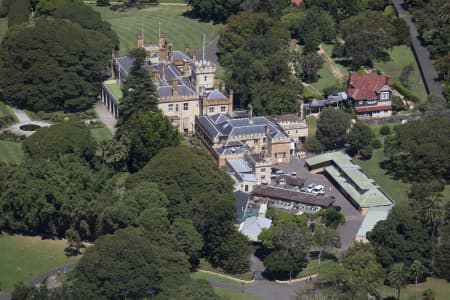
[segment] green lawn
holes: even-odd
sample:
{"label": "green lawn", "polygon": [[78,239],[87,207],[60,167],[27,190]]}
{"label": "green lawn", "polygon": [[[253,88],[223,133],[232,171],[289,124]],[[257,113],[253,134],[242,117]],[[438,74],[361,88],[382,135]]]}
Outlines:
{"label": "green lawn", "polygon": [[22,281],[27,282],[36,277],[50,270],[70,263],[76,260],[76,258],[67,258],[64,253],[64,249],[67,245],[65,241],[43,240],[39,237],[28,237],[16,235],[12,236],[4,234],[0,236],[0,281],[2,285],[2,291],[8,292],[12,290],[15,283]]}
{"label": "green lawn", "polygon": [[104,127],[99,127],[101,128],[96,128],[90,129],[90,132],[92,136],[97,142],[98,143],[105,141],[111,140],[113,137],[113,136],[108,129]]}
{"label": "green lawn", "polygon": [[158,21],[161,25],[161,32],[164,32],[167,39],[173,44],[175,49],[184,50],[185,45],[189,44],[192,49],[200,49],[202,44],[203,33],[205,33],[207,43],[215,38],[223,25],[215,25],[211,23],[201,22],[197,20],[184,17],[182,14],[190,8],[183,6],[164,6],[152,7],[139,10],[137,9],[131,9],[125,12],[112,11],[108,8],[94,6],[94,9],[100,12],[104,20],[110,22],[114,31],[118,34],[120,41],[120,54],[125,54],[131,49],[136,47],[136,34],[141,31],[141,25],[144,24],[144,37],[146,45],[149,42],[156,43],[158,32]]}
{"label": "green lawn", "polygon": [[343,61],[335,58],[332,58],[332,53],[334,45],[332,44],[322,44],[322,47],[327,55],[335,62],[336,67],[340,70],[343,75],[347,77],[348,75],[348,68],[344,66],[340,63],[338,63]]}
{"label": "green lawn", "polygon": [[339,84],[339,82],[333,75],[330,70],[328,65],[325,62],[319,70],[318,73],[319,78],[317,82],[311,84],[316,88],[316,89],[323,93],[323,90],[328,87],[334,86]]}
{"label": "green lawn", "polygon": [[203,279],[208,281],[212,281],[216,282],[223,283],[236,286],[241,286],[241,283],[237,281],[226,278],[212,274],[201,272],[193,272],[195,273],[191,273],[190,277],[194,279]]}
{"label": "green lawn", "polygon": [[331,269],[335,267],[336,266],[336,262],[332,260],[328,259],[322,259],[321,262],[320,268],[319,270],[318,260],[313,260],[309,261],[307,265],[297,276],[297,278],[300,278],[312,275],[320,272],[321,271],[323,272]]}
{"label": "green lawn", "polygon": [[18,164],[22,161],[23,155],[22,149],[22,145],[23,144],[14,142],[8,141],[1,141],[0,139],[0,161],[9,164]]}
{"label": "green lawn", "polygon": [[260,298],[258,298],[252,295],[245,293],[237,291],[228,290],[214,287],[214,289],[215,293],[221,297],[222,299],[233,300],[256,300]]}
{"label": "green lawn", "polygon": [[378,138],[382,136],[380,133],[380,131],[381,127],[386,126],[386,125],[390,127],[391,131],[391,133],[393,133],[394,127],[398,125],[401,125],[401,123],[391,123],[389,124],[382,124],[370,125],[370,127],[372,130],[376,138]]}
{"label": "green lawn", "polygon": [[[418,299],[422,299],[421,296],[424,290],[428,289],[432,289],[435,295],[435,300],[446,300],[450,299],[450,283],[442,279],[428,278],[426,282],[418,284],[417,290],[414,284],[411,284],[401,290],[401,300]],[[382,297],[396,296],[396,290],[388,286],[384,286],[379,289]],[[415,296],[418,298],[411,298]]]}
{"label": "green lawn", "polygon": [[0,117],[8,115],[10,115],[14,117],[14,119],[17,119],[15,115],[10,106],[9,106],[2,102],[0,102]]}
{"label": "green lawn", "polygon": [[376,62],[375,65],[376,68],[381,71],[391,75],[395,80],[399,80],[400,74],[403,68],[409,64],[413,64],[414,70],[410,77],[409,82],[409,87],[407,87],[413,94],[423,101],[425,101],[427,96],[426,90],[422,80],[418,66],[413,53],[409,47],[405,46],[395,46],[392,50],[388,51],[391,59],[387,62]]}
{"label": "green lawn", "polygon": [[373,151],[372,159],[368,160],[363,160],[357,159],[355,160],[369,176],[375,180],[377,184],[397,202],[404,202],[408,200],[408,193],[410,188],[410,184],[402,182],[398,180],[394,180],[391,176],[387,175],[385,170],[380,167],[380,162],[384,161],[385,157],[383,149],[378,149]]}
{"label": "green lawn", "polygon": [[204,259],[200,259],[199,269],[205,270],[230,276],[237,278],[237,279],[246,280],[248,281],[253,279],[253,273],[250,271],[247,272],[242,274],[233,275],[225,273],[221,268],[214,268],[209,262]]}
{"label": "green lawn", "polygon": [[308,116],[306,117],[308,128],[308,136],[314,136],[316,132],[317,128],[317,119],[313,116]]}
{"label": "green lawn", "polygon": [[0,18],[0,41],[2,40],[4,35],[6,32],[8,28],[7,27],[7,18]]}

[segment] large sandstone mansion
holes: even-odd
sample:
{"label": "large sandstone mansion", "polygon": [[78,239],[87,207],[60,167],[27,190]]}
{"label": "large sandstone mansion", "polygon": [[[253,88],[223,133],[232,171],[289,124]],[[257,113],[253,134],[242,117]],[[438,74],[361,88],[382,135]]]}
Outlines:
{"label": "large sandstone mansion", "polygon": [[[246,154],[253,153],[262,156],[271,163],[282,162],[288,162],[291,154],[295,153],[295,148],[308,134],[308,129],[302,115],[295,114],[271,117],[254,117],[251,108],[247,111],[233,112],[233,94],[231,90],[226,96],[224,85],[216,77],[217,66],[202,57],[199,61],[187,46],[184,51],[174,50],[172,44],[168,43],[164,34],[160,34],[158,45],[152,44],[145,45],[141,33],[137,39],[137,48],[144,48],[147,54],[144,67],[150,74],[153,82],[156,86],[159,100],[158,106],[178,129],[180,133],[189,134],[195,134],[216,159],[221,166],[225,166],[227,160],[242,157]],[[103,83],[100,97],[114,117],[119,117],[119,108],[122,95],[121,86],[130,72],[134,63],[134,58],[127,56],[117,57],[113,54],[111,68],[111,78]]]}

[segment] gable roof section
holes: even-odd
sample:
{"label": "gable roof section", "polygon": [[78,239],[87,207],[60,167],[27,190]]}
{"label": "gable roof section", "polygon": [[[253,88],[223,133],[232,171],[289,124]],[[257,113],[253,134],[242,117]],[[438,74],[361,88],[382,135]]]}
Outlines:
{"label": "gable roof section", "polygon": [[390,87],[394,84],[390,76],[383,74],[379,74],[375,71],[372,71],[369,73],[361,75],[356,72],[352,72],[349,77],[348,85],[348,95],[355,100],[360,100],[373,99],[377,98],[380,91],[385,90],[387,85],[390,91]]}

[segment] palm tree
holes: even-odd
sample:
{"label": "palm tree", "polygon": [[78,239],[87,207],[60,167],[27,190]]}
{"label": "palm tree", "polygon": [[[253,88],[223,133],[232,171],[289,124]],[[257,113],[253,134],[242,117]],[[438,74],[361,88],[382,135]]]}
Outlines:
{"label": "palm tree", "polygon": [[400,300],[400,292],[401,288],[405,287],[407,283],[408,276],[406,266],[402,263],[397,263],[399,264],[394,264],[391,268],[391,270],[388,274],[388,281],[390,285],[397,289],[397,299]]}
{"label": "palm tree", "polygon": [[417,290],[418,278],[424,274],[425,270],[425,268],[423,264],[418,260],[414,260],[414,262],[410,265],[409,270],[410,275],[414,276],[415,278],[415,282],[416,288]]}
{"label": "palm tree", "polygon": [[423,206],[422,207],[422,214],[421,218],[423,222],[427,225],[432,227],[432,236],[434,239],[434,237],[436,233],[437,226],[438,226],[441,220],[442,213],[441,211],[441,207],[439,198],[435,196],[429,199],[428,203]]}

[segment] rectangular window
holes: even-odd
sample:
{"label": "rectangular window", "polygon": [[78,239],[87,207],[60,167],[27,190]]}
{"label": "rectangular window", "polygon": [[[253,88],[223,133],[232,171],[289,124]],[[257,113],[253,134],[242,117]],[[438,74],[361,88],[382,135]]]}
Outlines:
{"label": "rectangular window", "polygon": [[265,172],[267,170],[265,168],[261,168],[261,172]]}
{"label": "rectangular window", "polygon": [[245,192],[249,191],[248,190],[248,185],[245,185]]}
{"label": "rectangular window", "polygon": [[263,141],[264,144],[266,142],[266,138],[264,136]]}
{"label": "rectangular window", "polygon": [[168,111],[171,112],[173,111],[174,105],[172,104],[168,104]]}
{"label": "rectangular window", "polygon": [[207,80],[207,76],[204,76],[204,80],[206,83]]}
{"label": "rectangular window", "polygon": [[179,104],[176,104],[175,107],[175,111],[178,112],[179,110]]}
{"label": "rectangular window", "polygon": [[286,153],[284,152],[280,152],[276,153],[276,158],[279,159],[284,159],[286,157]]}
{"label": "rectangular window", "polygon": [[185,111],[189,109],[189,104],[188,103],[184,103],[183,106],[183,110],[185,110]]}
{"label": "rectangular window", "polygon": [[226,112],[226,107],[224,106],[221,107],[221,112]]}
{"label": "rectangular window", "polygon": [[380,99],[383,100],[389,100],[389,92],[382,92],[381,95]]}
{"label": "rectangular window", "polygon": [[214,107],[209,107],[209,113],[214,113]]}

